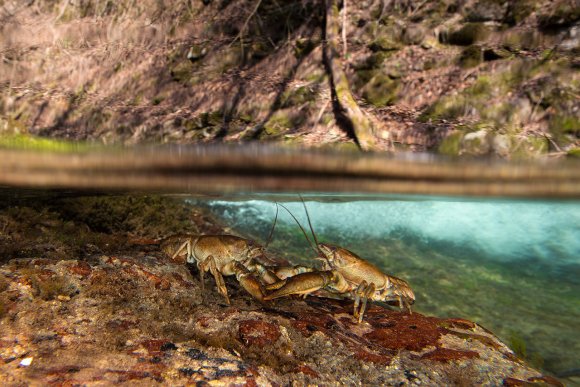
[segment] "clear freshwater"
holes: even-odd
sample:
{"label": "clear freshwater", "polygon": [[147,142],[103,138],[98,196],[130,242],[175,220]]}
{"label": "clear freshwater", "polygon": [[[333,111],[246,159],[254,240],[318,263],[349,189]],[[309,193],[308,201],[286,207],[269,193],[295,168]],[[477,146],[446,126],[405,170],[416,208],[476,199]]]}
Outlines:
{"label": "clear freshwater", "polygon": [[[389,273],[409,281],[417,296],[414,309],[422,313],[444,317],[459,317],[473,320],[494,332],[531,364],[557,374],[572,369],[580,369],[580,204],[576,201],[531,201],[403,196],[376,197],[319,195],[305,198],[314,228],[320,241],[341,245],[370,261]],[[266,240],[276,212],[275,200],[281,200],[307,228],[307,223],[302,203],[287,196],[264,195],[245,198],[193,201],[205,206],[235,232],[250,236],[262,242]],[[315,265],[311,259],[314,255],[294,220],[281,208],[270,250],[296,263]]]}

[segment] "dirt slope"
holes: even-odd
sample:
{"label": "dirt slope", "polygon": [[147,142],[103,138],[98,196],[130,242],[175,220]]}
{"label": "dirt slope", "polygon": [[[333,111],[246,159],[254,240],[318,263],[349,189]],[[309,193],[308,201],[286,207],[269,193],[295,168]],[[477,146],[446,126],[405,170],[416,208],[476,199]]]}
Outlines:
{"label": "dirt slope", "polygon": [[[331,102],[329,79],[322,56],[325,31],[325,3],[318,1],[279,2],[270,0],[172,1],[147,1],[137,2],[60,1],[0,2],[0,133],[122,144],[263,141],[309,146],[356,147],[355,140]],[[349,2],[339,17],[347,40],[344,67],[353,96],[371,122],[377,150],[428,150],[453,155],[494,155],[506,158],[573,155],[579,152],[580,77],[576,58],[580,49],[580,1],[515,0],[425,1],[377,0]]]}

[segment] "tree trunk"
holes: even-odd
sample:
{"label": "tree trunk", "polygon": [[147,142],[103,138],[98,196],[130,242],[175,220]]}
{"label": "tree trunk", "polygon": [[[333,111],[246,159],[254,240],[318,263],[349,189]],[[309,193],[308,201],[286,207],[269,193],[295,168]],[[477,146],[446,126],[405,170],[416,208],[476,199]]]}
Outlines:
{"label": "tree trunk", "polygon": [[343,62],[340,55],[340,18],[338,6],[338,0],[326,0],[326,18],[325,35],[324,60],[327,71],[329,75],[335,115],[337,119],[337,123],[345,129],[352,136],[359,147],[364,150],[371,150],[375,148],[376,143],[376,139],[373,133],[373,127],[372,123],[358,105],[352,95],[346,75],[343,69]]}

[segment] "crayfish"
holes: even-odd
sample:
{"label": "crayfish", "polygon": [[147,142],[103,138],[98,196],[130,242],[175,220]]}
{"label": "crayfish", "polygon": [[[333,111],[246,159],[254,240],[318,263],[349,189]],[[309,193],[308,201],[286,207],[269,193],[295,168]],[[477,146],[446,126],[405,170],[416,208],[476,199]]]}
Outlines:
{"label": "crayfish", "polygon": [[251,240],[232,235],[177,235],[165,239],[162,245],[169,246],[168,250],[179,242],[179,246],[173,254],[172,259],[186,252],[186,262],[195,263],[199,269],[201,285],[204,291],[204,274],[208,271],[212,274],[216,282],[219,292],[225,299],[227,304],[230,304],[228,293],[223,276],[235,275],[242,287],[256,299],[263,301],[265,296],[264,285],[274,283],[280,279],[259,259],[263,259],[265,248]]}
{"label": "crayfish", "polygon": [[288,211],[297,223],[308,241],[318,255],[316,259],[322,261],[322,270],[301,268],[302,272],[295,275],[266,286],[266,290],[274,290],[263,299],[270,300],[295,294],[304,296],[321,289],[327,290],[354,299],[354,317],[358,319],[359,324],[362,321],[368,300],[385,302],[398,301],[400,309],[406,308],[411,314],[411,306],[415,300],[414,293],[407,282],[399,278],[384,273],[377,267],[345,248],[318,242],[312,226],[306,205],[302,200],[316,248],[313,246],[305,231],[296,218],[285,206],[279,204]]}

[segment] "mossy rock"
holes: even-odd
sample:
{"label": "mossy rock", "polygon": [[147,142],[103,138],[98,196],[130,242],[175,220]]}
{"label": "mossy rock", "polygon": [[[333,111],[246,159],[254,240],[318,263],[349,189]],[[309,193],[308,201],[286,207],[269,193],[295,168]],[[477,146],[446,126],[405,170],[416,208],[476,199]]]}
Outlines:
{"label": "mossy rock", "polygon": [[438,150],[440,154],[451,156],[456,156],[460,154],[461,147],[461,143],[464,135],[464,133],[459,131],[455,131],[447,135],[442,141],[439,145]]}
{"label": "mossy rock", "polygon": [[572,24],[580,20],[580,4],[574,0],[560,0],[555,5],[544,12],[538,15],[538,22],[541,28],[547,29],[564,27]]}
{"label": "mossy rock", "polygon": [[207,53],[207,49],[203,46],[198,44],[195,44],[190,47],[186,56],[189,61],[194,62],[201,60]]}
{"label": "mossy rock", "polygon": [[192,64],[189,61],[183,60],[173,66],[170,71],[171,79],[176,82],[183,84],[188,84],[192,76],[193,70]]}
{"label": "mossy rock", "polygon": [[391,56],[391,52],[377,51],[379,52],[374,52],[370,55],[363,61],[355,66],[355,70],[371,70],[380,68],[387,58]]}
{"label": "mossy rock", "polygon": [[493,123],[496,128],[503,128],[508,125],[511,121],[512,114],[514,109],[511,102],[507,102],[494,104],[486,104],[485,101],[481,101],[475,109],[477,110],[482,120]]}
{"label": "mossy rock", "polygon": [[489,34],[489,29],[482,23],[467,23],[459,29],[452,32],[447,36],[445,42],[445,35],[441,38],[443,39],[442,43],[448,43],[454,45],[468,46],[473,44],[479,41],[485,40]]}
{"label": "mossy rock", "polygon": [[371,104],[378,107],[383,107],[393,103],[397,100],[400,86],[400,82],[383,74],[377,74],[364,86],[362,93],[362,97]]}
{"label": "mossy rock", "polygon": [[567,152],[567,156],[572,158],[576,158],[580,159],[580,147],[576,147],[576,148],[571,149]]}
{"label": "mossy rock", "polygon": [[513,146],[511,150],[511,155],[509,156],[513,159],[525,159],[536,158],[548,152],[549,148],[549,140],[544,137],[537,137],[527,136],[522,138],[514,138],[512,141]]}
{"label": "mossy rock", "polygon": [[295,89],[290,90],[283,94],[281,101],[281,107],[286,108],[292,106],[299,106],[312,101],[316,100],[316,91],[312,87],[308,86],[301,86]]}
{"label": "mossy rock", "polygon": [[263,130],[260,136],[260,139],[275,139],[280,138],[286,132],[298,126],[302,123],[304,119],[304,115],[299,112],[293,114],[288,111],[277,111],[264,125]]}
{"label": "mossy rock", "polygon": [[504,22],[513,25],[518,24],[528,17],[535,10],[538,5],[538,0],[513,0],[508,2],[508,8]]}
{"label": "mossy rock", "polygon": [[295,41],[294,48],[294,55],[297,59],[305,56],[312,52],[320,42],[319,40],[311,38],[300,38]]}
{"label": "mossy rock", "polygon": [[535,31],[509,31],[504,37],[502,43],[502,47],[512,52],[517,52],[522,50],[527,51],[533,50],[538,48],[542,46],[543,42],[543,37],[539,32]]}
{"label": "mossy rock", "polygon": [[219,55],[215,57],[213,65],[219,73],[224,73],[229,70],[239,65],[244,61],[244,57],[242,48],[238,44],[228,48],[223,51]]}
{"label": "mossy rock", "polygon": [[489,47],[483,49],[483,60],[486,61],[490,61],[510,58],[513,54],[510,51],[500,47]]}
{"label": "mossy rock", "polygon": [[419,118],[420,122],[427,122],[432,119],[455,119],[464,115],[466,110],[466,101],[465,97],[461,95],[453,96],[444,97],[440,99],[423,112]]}
{"label": "mossy rock", "polygon": [[482,129],[477,131],[468,133],[464,135],[461,141],[461,148],[460,153],[465,155],[478,156],[485,155],[489,153],[491,149],[491,142],[492,138],[489,130],[485,129]]}
{"label": "mossy rock", "polygon": [[353,88],[357,90],[361,89],[376,75],[380,73],[380,70],[374,69],[361,69],[363,70],[358,70],[355,72],[355,76],[353,82]]}
{"label": "mossy rock", "polygon": [[575,136],[580,137],[580,119],[576,116],[562,114],[558,114],[551,117],[549,124],[549,128],[552,133],[563,134],[570,134]]}
{"label": "mossy rock", "polygon": [[483,62],[483,50],[480,46],[476,45],[472,45],[464,49],[460,55],[458,61],[459,65],[464,68],[469,68],[477,66]]}
{"label": "mossy rock", "polygon": [[480,0],[467,9],[466,19],[471,22],[501,21],[503,21],[507,13],[508,9],[508,1],[496,0]]}
{"label": "mossy rock", "polygon": [[405,44],[412,45],[418,45],[422,43],[425,37],[427,32],[426,27],[420,24],[410,24],[405,28],[402,39]]}
{"label": "mossy rock", "polygon": [[511,136],[504,134],[498,134],[492,137],[491,146],[494,153],[499,156],[507,158],[510,154],[512,146]]}
{"label": "mossy rock", "polygon": [[184,128],[188,131],[204,129],[205,128],[217,126],[221,126],[223,122],[223,114],[219,111],[213,111],[209,112],[204,112],[192,119],[188,119],[181,123]]}
{"label": "mossy rock", "polygon": [[252,60],[260,60],[266,58],[272,51],[272,46],[266,43],[261,41],[253,41],[249,46],[246,51],[246,57]]}
{"label": "mossy rock", "polygon": [[491,77],[487,75],[480,75],[474,84],[464,90],[463,93],[471,97],[476,98],[489,96],[489,95],[493,90],[493,81]]}
{"label": "mossy rock", "polygon": [[387,36],[379,36],[373,41],[368,45],[368,48],[375,52],[382,51],[393,51],[397,50],[401,48],[401,44],[398,42]]}
{"label": "mossy rock", "polygon": [[199,116],[202,127],[215,126],[220,126],[223,122],[223,116],[222,112],[218,111],[211,111],[209,112],[205,112],[203,113]]}

